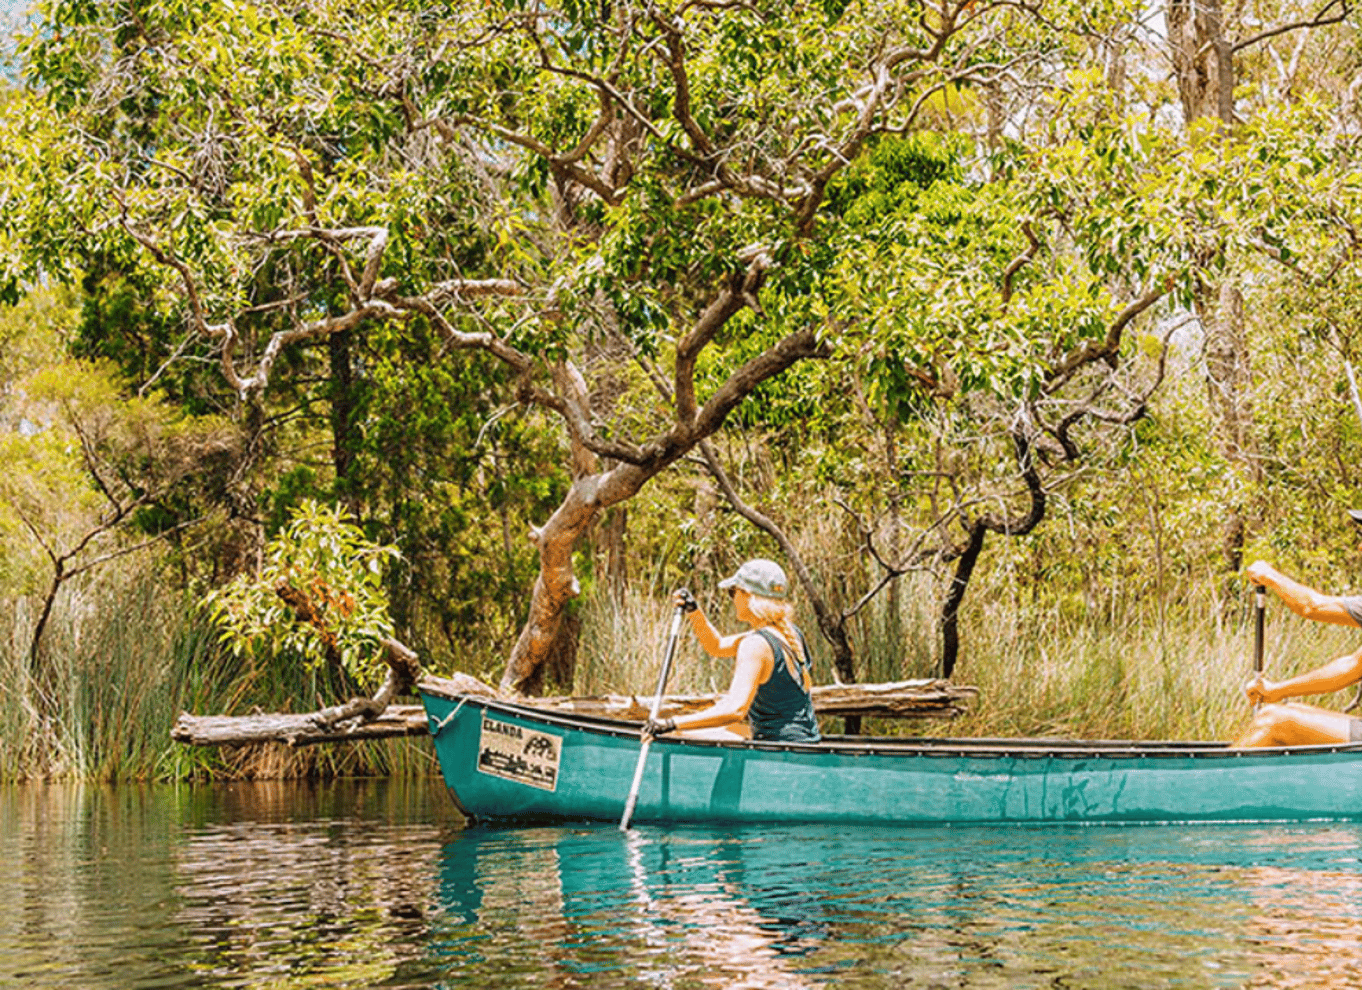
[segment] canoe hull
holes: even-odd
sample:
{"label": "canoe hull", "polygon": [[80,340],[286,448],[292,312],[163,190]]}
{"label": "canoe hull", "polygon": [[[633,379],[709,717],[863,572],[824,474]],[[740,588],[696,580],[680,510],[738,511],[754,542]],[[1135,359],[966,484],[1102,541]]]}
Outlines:
{"label": "canoe hull", "polygon": [[[1362,746],[1309,747],[1287,750],[1232,751],[1220,744],[1062,743],[1021,740],[953,740],[907,741],[838,738],[818,745],[761,743],[725,744],[662,737],[651,744],[634,818],[637,822],[834,822],[928,824],[1010,822],[1135,822],[1348,819],[1362,816]],[[558,715],[487,699],[423,694],[442,774],[460,810],[472,818],[536,820],[619,820],[641,746],[636,724]]]}

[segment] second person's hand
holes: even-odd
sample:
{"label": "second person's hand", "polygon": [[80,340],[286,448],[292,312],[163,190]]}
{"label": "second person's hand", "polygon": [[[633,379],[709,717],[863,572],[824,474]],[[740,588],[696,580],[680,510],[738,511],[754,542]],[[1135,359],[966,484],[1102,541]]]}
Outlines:
{"label": "second person's hand", "polygon": [[1278,700],[1278,695],[1276,691],[1276,684],[1267,680],[1260,675],[1249,682],[1244,689],[1248,700],[1255,705],[1266,703],[1272,703]]}

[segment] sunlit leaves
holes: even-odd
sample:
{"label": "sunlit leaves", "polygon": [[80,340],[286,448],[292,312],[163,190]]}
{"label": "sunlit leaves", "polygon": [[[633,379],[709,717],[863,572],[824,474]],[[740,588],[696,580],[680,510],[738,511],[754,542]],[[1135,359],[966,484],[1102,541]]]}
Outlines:
{"label": "sunlit leaves", "polygon": [[313,502],[300,503],[289,525],[266,546],[263,565],[257,573],[243,575],[207,597],[210,613],[222,629],[221,638],[238,655],[272,656],[281,653],[296,655],[313,664],[322,664],[333,656],[361,683],[376,683],[382,670],[382,641],[394,635],[383,580],[386,566],[398,556],[395,548],[373,543],[339,511]]}

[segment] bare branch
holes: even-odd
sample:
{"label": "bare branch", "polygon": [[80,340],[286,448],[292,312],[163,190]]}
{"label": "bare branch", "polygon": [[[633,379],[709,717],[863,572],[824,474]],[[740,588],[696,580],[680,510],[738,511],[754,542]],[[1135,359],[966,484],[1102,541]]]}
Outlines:
{"label": "bare branch", "polygon": [[469,333],[456,330],[428,297],[397,297],[392,300],[393,309],[406,313],[418,313],[427,317],[448,346],[461,350],[479,349],[484,350],[496,357],[521,374],[527,373],[532,365],[531,357],[521,352],[490,332]]}
{"label": "bare branch", "polygon": [[23,507],[11,499],[6,500],[52,563],[57,567],[60,556],[55,549],[44,537]]}
{"label": "bare branch", "polygon": [[468,114],[462,114],[445,120],[441,119],[429,121],[429,125],[435,127],[446,140],[453,140],[456,128],[465,126],[473,127],[538,155],[572,179],[593,192],[609,205],[616,205],[620,202],[619,193],[600,177],[581,167],[580,157],[574,157],[576,150],[565,155],[559,155],[549,146],[531,136]]}
{"label": "bare branch", "polygon": [[1027,425],[1019,422],[1012,431],[1015,457],[1029,496],[1027,509],[1019,517],[1001,518],[992,514],[979,517],[978,526],[990,531],[1011,536],[1024,535],[1032,531],[1044,517],[1047,501],[1046,493],[1038,471]]}
{"label": "bare branch", "polygon": [[437,304],[448,299],[476,298],[489,296],[512,297],[523,295],[526,288],[520,283],[510,279],[455,279],[437,283],[425,294],[427,299]]}
{"label": "bare branch", "polygon": [[635,445],[606,440],[598,436],[585,406],[585,389],[578,390],[561,383],[564,372],[561,368],[555,370],[555,379],[558,383],[558,394],[524,384],[519,393],[522,399],[552,410],[562,418],[574,443],[579,444],[594,454],[636,465],[643,465],[648,459],[648,455]]}
{"label": "bare branch", "polygon": [[196,518],[183,521],[137,544],[106,553],[83,563],[77,567],[64,572],[64,578],[69,579],[111,560],[137,552],[164,540],[175,533],[201,522],[201,518]]}
{"label": "bare branch", "polygon": [[99,459],[95,453],[94,446],[80,418],[71,407],[69,399],[63,401],[68,420],[79,441],[85,466],[100,493],[103,495],[116,513],[120,507],[120,502],[106,483],[99,466]]}
{"label": "bare branch", "polygon": [[700,352],[712,341],[719,331],[745,304],[740,287],[730,284],[721,291],[705,310],[692,328],[677,344],[672,393],[675,397],[675,413],[678,424],[690,424],[694,421],[697,405],[694,389],[694,369]]}
{"label": "bare branch", "polygon": [[[699,153],[707,159],[712,159],[715,153],[712,141],[695,119],[691,110],[691,97],[689,80],[686,68],[686,51],[681,32],[673,19],[654,13],[653,20],[666,38],[667,54],[663,61],[672,77],[674,89],[672,105],[672,114],[682,127]],[[719,162],[718,167],[721,173],[724,167]]]}
{"label": "bare branch", "polygon": [[[1292,31],[1319,27],[1343,22],[1350,15],[1350,5],[1348,0],[1329,0],[1311,19],[1287,23],[1264,31],[1231,45],[1230,52],[1235,53],[1269,39]],[[1329,14],[1333,8],[1338,8],[1337,13]]]}
{"label": "bare branch", "polygon": [[600,109],[597,117],[574,149],[563,155],[557,156],[553,162],[561,167],[574,165],[586,157],[609,126],[615,119],[614,105],[603,91],[599,95]]}
{"label": "bare branch", "polygon": [[750,256],[746,272],[732,277],[691,328],[677,343],[673,391],[677,422],[688,425],[695,419],[697,405],[694,390],[694,368],[699,355],[733,316],[747,306],[760,309],[753,303],[772,261],[764,250],[758,247],[747,252]]}
{"label": "bare branch", "polygon": [[821,359],[830,357],[833,352],[831,345],[822,339],[814,328],[806,328],[790,334],[766,351],[750,360],[731,375],[711,396],[695,415],[694,428],[698,434],[707,436],[716,431],[730,412],[758,385],[805,359]]}
{"label": "bare branch", "polygon": [[1028,247],[1019,255],[1011,261],[1005,270],[1002,278],[1001,297],[1003,310],[1007,308],[1012,292],[1012,280],[1019,271],[1033,260],[1040,246],[1039,242],[1029,221],[1025,221],[1019,226],[1029,243]]}

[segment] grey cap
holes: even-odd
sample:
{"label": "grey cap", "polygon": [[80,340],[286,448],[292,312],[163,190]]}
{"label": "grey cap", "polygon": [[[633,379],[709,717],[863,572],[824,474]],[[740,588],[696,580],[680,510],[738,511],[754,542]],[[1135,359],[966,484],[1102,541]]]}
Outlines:
{"label": "grey cap", "polygon": [[1362,526],[1362,510],[1356,509],[1348,509],[1348,513],[1354,522]]}
{"label": "grey cap", "polygon": [[718,586],[722,589],[740,588],[750,593],[777,600],[787,599],[789,592],[788,580],[784,571],[776,562],[767,559],[757,558],[744,562],[734,575],[721,581]]}

